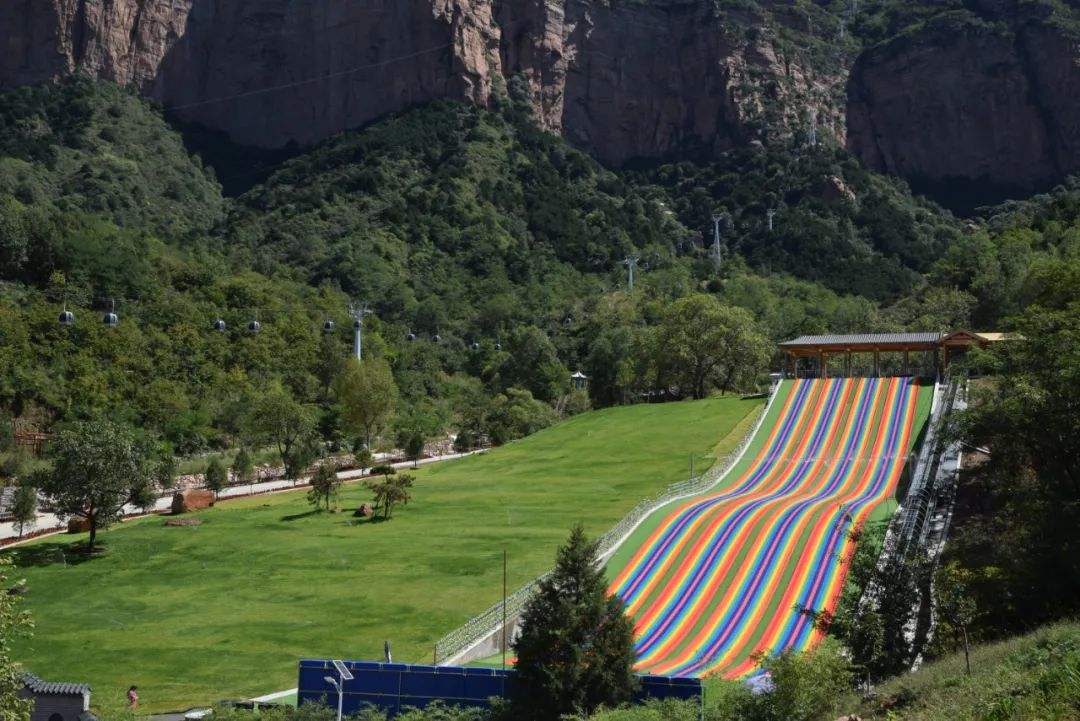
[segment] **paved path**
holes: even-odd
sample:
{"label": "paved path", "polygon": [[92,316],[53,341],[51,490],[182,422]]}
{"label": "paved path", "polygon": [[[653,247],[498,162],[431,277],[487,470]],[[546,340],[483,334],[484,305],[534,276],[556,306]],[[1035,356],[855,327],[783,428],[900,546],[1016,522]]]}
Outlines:
{"label": "paved path", "polygon": [[[256,483],[248,485],[232,486],[218,493],[218,499],[224,499],[286,491],[306,485],[307,477],[297,482],[281,479]],[[54,529],[58,531],[66,529],[66,521],[51,513],[40,513],[34,525],[26,529],[27,533],[46,529]],[[172,493],[159,497],[150,509],[143,509],[130,505],[124,507],[124,516],[131,516],[168,510],[172,503]],[[467,453],[443,455],[419,460],[416,465],[426,465],[437,462],[456,459],[483,452],[483,449]],[[0,539],[14,538],[19,534],[13,522],[0,523]],[[339,472],[338,477],[344,481],[353,481],[367,475],[358,469]],[[413,464],[410,460],[391,464],[396,468],[410,468]]]}

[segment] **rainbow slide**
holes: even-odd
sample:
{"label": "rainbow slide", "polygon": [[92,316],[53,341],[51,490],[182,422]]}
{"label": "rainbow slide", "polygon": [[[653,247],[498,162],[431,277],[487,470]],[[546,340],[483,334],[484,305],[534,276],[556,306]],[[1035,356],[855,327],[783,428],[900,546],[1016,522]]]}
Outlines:
{"label": "rainbow slide", "polygon": [[648,517],[607,564],[611,591],[623,599],[635,623],[639,673],[700,677],[715,674],[737,679],[756,671],[758,655],[812,647],[821,636],[802,609],[834,611],[854,547],[849,535],[894,496],[909,453],[928,417],[932,390],[909,378],[835,378],[784,380],[746,453],[715,489],[705,495],[668,504]]}

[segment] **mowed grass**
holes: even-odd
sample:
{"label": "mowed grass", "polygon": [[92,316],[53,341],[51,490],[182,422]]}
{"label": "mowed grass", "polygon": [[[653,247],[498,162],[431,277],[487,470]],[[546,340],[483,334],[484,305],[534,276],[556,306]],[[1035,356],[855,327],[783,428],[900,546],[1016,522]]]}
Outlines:
{"label": "mowed grass", "polygon": [[[69,551],[72,536],[48,538],[11,550],[30,589],[25,599],[37,625],[33,638],[18,642],[14,656],[46,679],[90,682],[96,708],[118,707],[129,684],[139,685],[141,705],[151,711],[261,694],[295,686],[296,662],[301,657],[381,658],[384,639],[391,641],[396,661],[431,662],[434,641],[501,598],[502,550],[508,551],[511,590],[548,569],[570,526],[580,521],[593,536],[604,532],[641,499],[686,476],[689,454],[698,454],[698,470],[709,465],[702,455],[727,452],[748,428],[761,401],[717,398],[701,401],[627,407],[588,413],[483,455],[419,469],[412,502],[387,522],[358,521],[348,513],[311,513],[304,490],[231,502],[197,514],[204,523],[197,527],[164,527],[160,516],[130,521],[103,534],[108,553],[84,562]],[[357,483],[343,488],[341,507],[351,510],[371,495]]]}

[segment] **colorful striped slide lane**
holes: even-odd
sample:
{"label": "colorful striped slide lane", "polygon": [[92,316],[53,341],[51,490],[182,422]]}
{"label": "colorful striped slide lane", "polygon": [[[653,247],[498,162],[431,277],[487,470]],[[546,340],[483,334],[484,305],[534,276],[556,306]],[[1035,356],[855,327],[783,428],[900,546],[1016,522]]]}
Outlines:
{"label": "colorful striped slide lane", "polygon": [[754,672],[757,654],[812,647],[820,638],[808,617],[795,609],[834,610],[852,551],[849,533],[895,493],[907,456],[928,415],[930,393],[908,378],[840,378],[784,381],[756,438],[721,490],[666,506],[648,519],[609,562],[610,591],[622,597],[635,623],[639,672],[692,677],[719,673],[733,679]]}

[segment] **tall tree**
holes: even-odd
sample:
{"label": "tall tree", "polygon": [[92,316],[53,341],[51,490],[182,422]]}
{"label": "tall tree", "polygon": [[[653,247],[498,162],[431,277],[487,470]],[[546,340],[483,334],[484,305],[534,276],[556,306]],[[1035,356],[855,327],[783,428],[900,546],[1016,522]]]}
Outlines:
{"label": "tall tree", "polygon": [[238,483],[245,484],[251,484],[255,475],[254,463],[251,455],[246,446],[241,446],[234,459],[231,468],[232,472]]}
{"label": "tall tree", "polygon": [[369,358],[362,361],[350,359],[334,383],[338,401],[342,407],[342,422],[350,432],[361,437],[366,446],[370,447],[393,413],[398,393],[389,365],[382,358]]}
{"label": "tall tree", "polygon": [[513,645],[517,660],[515,695],[512,700],[515,711],[520,718],[544,720],[559,718],[565,714],[589,714],[601,705],[616,706],[630,700],[638,682],[632,670],[636,660],[632,624],[620,598],[607,595],[604,573],[598,562],[596,544],[587,540],[583,528],[579,525],[573,528],[567,542],[558,552],[554,571],[543,580],[523,611],[520,635]]}
{"label": "tall tree", "polygon": [[311,487],[307,495],[308,501],[318,509],[322,504],[328,512],[340,489],[341,482],[337,474],[337,467],[331,461],[324,461],[318,465],[311,477]]}
{"label": "tall tree", "polygon": [[298,479],[318,455],[318,444],[315,413],[311,407],[297,401],[283,388],[275,387],[251,401],[245,420],[245,428],[250,440],[274,445],[285,468],[286,477],[293,480]]}
{"label": "tall tree", "polygon": [[964,583],[979,612],[976,630],[992,635],[1024,630],[1038,624],[1080,613],[1080,553],[1075,552],[1080,524],[1080,385],[1080,260],[1074,256],[1035,264],[1024,285],[1024,296],[1032,305],[1008,324],[1022,336],[968,359],[994,373],[994,382],[972,383],[970,407],[961,417],[957,431],[970,446],[987,448],[990,453],[960,476],[958,503],[964,518],[945,553],[972,574]]}
{"label": "tall tree", "polygon": [[364,484],[373,494],[376,507],[382,506],[384,519],[390,519],[394,505],[401,504],[406,505],[411,499],[411,491],[415,478],[409,474],[402,474],[384,473],[379,480],[373,479],[368,481]]}
{"label": "tall tree", "polygon": [[37,517],[38,506],[37,489],[26,482],[21,482],[16,489],[12,503],[11,514],[17,528],[19,537],[23,535],[27,527],[32,527]]}
{"label": "tall tree", "polygon": [[228,482],[228,472],[220,459],[215,456],[209,462],[204,473],[204,484],[206,488],[214,492],[215,495],[227,486]]}
{"label": "tall tree", "polygon": [[768,339],[758,328],[751,315],[744,309],[723,305],[712,296],[705,294],[696,294],[679,299],[667,307],[654,334],[650,351],[655,369],[657,385],[661,387],[676,386],[680,395],[703,399],[713,387],[725,392],[750,384],[765,367],[772,351]]}
{"label": "tall tree", "polygon": [[98,530],[107,527],[119,517],[125,504],[131,503],[145,508],[152,502],[153,480],[157,472],[158,459],[146,445],[137,441],[130,429],[105,420],[75,422],[57,434],[49,444],[50,467],[34,475],[34,483],[50,501],[61,516],[85,518],[89,525],[88,552],[94,549]]}

